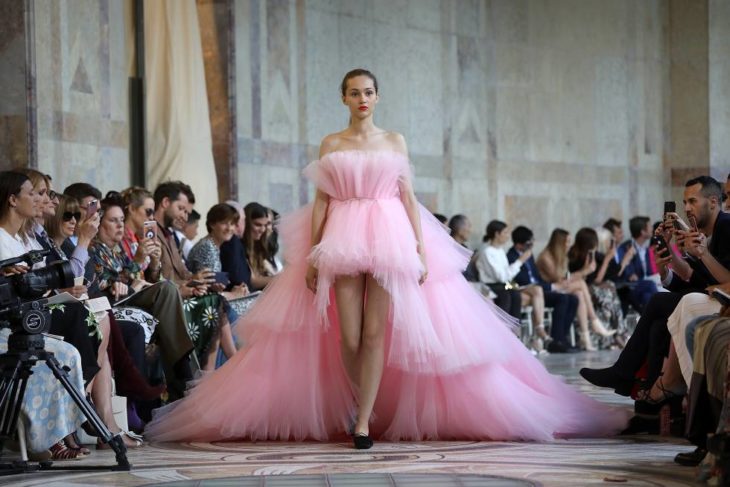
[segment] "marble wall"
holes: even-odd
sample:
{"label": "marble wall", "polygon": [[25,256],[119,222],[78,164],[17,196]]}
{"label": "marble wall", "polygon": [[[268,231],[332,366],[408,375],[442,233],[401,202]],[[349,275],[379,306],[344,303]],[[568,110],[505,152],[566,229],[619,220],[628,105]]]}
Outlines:
{"label": "marble wall", "polygon": [[730,171],[730,27],[730,2],[723,0],[709,0],[709,127],[710,165],[713,176],[721,180],[726,180]]}
{"label": "marble wall", "polygon": [[301,167],[316,157],[320,138],[345,127],[348,117],[339,100],[338,85],[346,70],[363,66],[377,74],[382,92],[375,123],[406,135],[416,174],[415,188],[422,202],[432,210],[450,215],[460,211],[472,218],[478,240],[488,219],[497,218],[533,227],[541,241],[555,225],[575,230],[582,225],[600,225],[609,215],[625,219],[636,212],[659,216],[665,191],[664,149],[666,141],[666,1],[540,0],[239,0],[235,2],[239,198],[243,201],[257,200],[285,212],[309,200],[313,190],[300,176]]}
{"label": "marble wall", "polygon": [[128,102],[129,52],[126,29],[128,0],[34,0],[38,130],[37,143],[39,169],[52,175],[56,188],[62,188],[73,182],[86,180],[105,190],[128,187],[130,180]]}

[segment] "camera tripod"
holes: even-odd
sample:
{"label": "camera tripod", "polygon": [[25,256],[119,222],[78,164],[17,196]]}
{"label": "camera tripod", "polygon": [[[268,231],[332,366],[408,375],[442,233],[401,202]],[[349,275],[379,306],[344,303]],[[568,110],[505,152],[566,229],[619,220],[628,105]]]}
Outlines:
{"label": "camera tripod", "polygon": [[26,334],[14,332],[8,337],[8,351],[0,356],[0,447],[4,440],[11,439],[15,433],[19,419],[20,412],[29,377],[33,373],[31,369],[39,361],[43,361],[71,397],[103,442],[109,444],[116,455],[116,465],[104,466],[69,466],[55,467],[49,462],[41,462],[37,464],[28,463],[25,459],[11,463],[0,464],[0,476],[42,470],[105,470],[128,471],[131,467],[126,456],[126,448],[120,434],[113,435],[99,417],[82,392],[76,389],[69,379],[68,373],[69,369],[58,362],[53,353],[45,350],[45,342],[43,334]]}

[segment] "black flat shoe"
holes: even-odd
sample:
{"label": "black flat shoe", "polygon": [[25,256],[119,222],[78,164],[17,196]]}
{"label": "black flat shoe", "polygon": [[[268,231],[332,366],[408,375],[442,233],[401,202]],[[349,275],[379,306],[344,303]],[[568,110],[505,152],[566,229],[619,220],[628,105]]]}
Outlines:
{"label": "black flat shoe", "polygon": [[374,444],[372,439],[369,435],[362,433],[357,433],[352,436],[355,449],[361,450],[366,449],[370,449]]}
{"label": "black flat shoe", "polygon": [[674,462],[680,465],[685,466],[690,466],[694,467],[700,464],[707,454],[707,450],[699,447],[691,452],[685,452],[677,454],[674,459]]}
{"label": "black flat shoe", "polygon": [[617,394],[624,396],[629,396],[635,381],[622,378],[616,373],[612,367],[601,369],[582,368],[579,373],[586,380],[592,384],[600,387],[613,388]]}

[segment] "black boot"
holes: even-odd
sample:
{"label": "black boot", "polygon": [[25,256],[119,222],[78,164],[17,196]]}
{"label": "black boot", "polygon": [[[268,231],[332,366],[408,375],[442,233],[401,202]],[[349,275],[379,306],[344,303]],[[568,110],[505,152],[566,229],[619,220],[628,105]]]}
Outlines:
{"label": "black boot", "polygon": [[634,385],[634,380],[622,377],[617,373],[614,367],[610,367],[602,369],[581,368],[580,375],[589,382],[599,387],[613,388],[618,395],[629,396]]}

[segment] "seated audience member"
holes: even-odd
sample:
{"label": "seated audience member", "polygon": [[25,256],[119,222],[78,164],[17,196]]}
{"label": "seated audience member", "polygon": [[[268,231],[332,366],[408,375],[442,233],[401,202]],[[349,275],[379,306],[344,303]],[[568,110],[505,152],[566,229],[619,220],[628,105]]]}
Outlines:
{"label": "seated audience member", "polygon": [[[273,276],[271,269],[266,263],[268,257],[268,253],[263,240],[269,220],[269,216],[268,209],[256,202],[248,203],[244,208],[246,223],[242,240],[245,252],[246,259],[250,267],[252,291],[261,290],[270,282]],[[224,259],[224,271],[226,262]]]}
{"label": "seated audience member", "polygon": [[577,313],[581,346],[584,350],[591,351],[596,350],[590,339],[589,324],[594,333],[604,337],[612,336],[616,330],[607,330],[595,312],[590,292],[586,283],[584,277],[594,272],[596,267],[595,261],[587,262],[585,266],[576,272],[568,273],[568,251],[570,247],[570,234],[566,230],[558,228],[552,231],[548,244],[539,255],[536,264],[542,280],[551,284],[554,291],[567,293],[576,296],[579,301]]}
{"label": "seated audience member", "polygon": [[[534,256],[530,254],[528,258],[524,261],[514,280],[521,287],[534,286],[541,286],[543,293],[545,306],[553,308],[550,333],[552,340],[547,342],[547,350],[552,353],[562,353],[578,350],[572,348],[568,339],[568,332],[576,316],[578,305],[578,298],[573,295],[553,291],[551,284],[545,282],[541,279],[535,263]],[[518,226],[513,231],[511,236],[513,244],[507,254],[508,261],[511,265],[531,249],[534,243],[533,231],[523,226]]]}
{"label": "seated audience member", "polygon": [[[187,263],[190,272],[198,272],[204,269],[208,269],[216,273],[221,273],[220,248],[223,243],[234,237],[239,215],[236,209],[225,203],[221,203],[213,206],[208,212],[206,218],[206,227],[208,234],[196,243],[190,253]],[[222,291],[221,296],[236,309],[237,314],[241,314],[236,307],[236,302],[247,296],[249,292],[244,283],[239,285],[231,287],[229,291]],[[223,326],[221,330],[222,337],[219,344],[228,359],[236,352],[232,336],[225,336],[231,333],[230,327]],[[224,290],[226,286],[221,284],[219,288]]]}
{"label": "seated audience member", "polygon": [[[64,194],[73,198],[77,201],[82,211],[82,214],[86,214],[90,202],[96,200],[98,209],[98,202],[102,199],[102,195],[99,189],[90,184],[82,182],[74,183],[65,188],[63,194]],[[76,236],[72,236],[65,244],[69,246],[63,249],[67,255],[71,255],[73,246],[77,244],[77,240]]]}
{"label": "seated audience member", "polygon": [[239,217],[234,236],[229,240],[221,245],[220,252],[221,258],[222,270],[227,273],[232,286],[237,286],[243,284],[250,290],[254,288],[251,282],[251,271],[246,254],[246,250],[243,240],[246,224],[246,214],[242,206],[236,201],[228,200],[227,203],[238,211]]}
{"label": "seated audience member", "polygon": [[627,263],[623,271],[619,273],[617,280],[627,284],[630,288],[628,299],[632,306],[641,313],[650,299],[658,290],[655,282],[649,278],[652,274],[650,262],[650,243],[652,235],[651,221],[648,217],[636,216],[629,221],[629,227],[632,238],[620,245],[616,254],[616,262],[622,264]]}
{"label": "seated audience member", "polygon": [[[660,225],[657,231],[670,248],[660,248],[657,252],[657,263],[664,286],[671,292],[655,294],[650,300],[625,348],[614,365],[605,369],[583,369],[579,372],[587,380],[597,386],[613,388],[618,394],[629,395],[635,382],[635,375],[647,363],[646,378],[642,385],[644,389],[653,387],[660,375],[670,351],[671,335],[668,328],[668,320],[684,295],[694,292],[704,293],[707,287],[723,282],[730,282],[730,215],[721,212],[722,188],[720,183],[707,175],[688,180],[684,191],[685,211],[689,219],[696,222],[697,230],[674,230],[674,220],[679,216],[672,214]],[[671,251],[671,242],[676,238],[680,250],[686,253],[686,257]],[[671,261],[672,269],[667,268]]]}
{"label": "seated audience member", "polygon": [[472,227],[471,221],[463,214],[454,215],[449,221],[448,225],[451,237],[464,247],[469,249],[468,242],[471,237]]}
{"label": "seated audience member", "polygon": [[177,232],[180,240],[180,247],[183,258],[186,262],[190,251],[191,250],[198,235],[199,227],[201,216],[196,210],[191,209],[188,216],[187,221],[181,232]]}
{"label": "seated audience member", "polygon": [[[494,302],[497,306],[517,319],[521,318],[522,298],[521,291],[511,285],[512,281],[519,271],[522,265],[530,256],[532,252],[528,251],[510,265],[503,247],[509,239],[509,230],[507,224],[497,220],[493,220],[487,225],[482,247],[478,248],[475,262],[480,282],[488,286],[496,295]],[[545,334],[543,323],[543,312],[535,325],[541,328],[543,335]],[[543,305],[542,300],[537,305]],[[542,296],[540,291],[540,301]]]}
{"label": "seated audience member", "polygon": [[154,200],[150,192],[144,188],[138,187],[131,187],[124,190],[119,196],[122,200],[124,215],[124,234],[121,246],[128,258],[137,263],[144,273],[150,265],[158,270],[161,266],[161,246],[156,237],[146,238],[146,230],[156,235],[158,230],[157,223],[154,218]]}
{"label": "seated audience member", "polygon": [[279,217],[279,213],[269,208],[268,211],[268,221],[265,233],[262,237],[266,258],[264,264],[269,274],[274,275],[278,273],[283,269],[283,265],[277,256],[279,249],[278,231]]}
{"label": "seated audience member", "polygon": [[433,213],[433,215],[443,226],[447,226],[448,219],[445,215],[438,213]]}
{"label": "seated audience member", "polygon": [[610,242],[607,254],[598,252],[598,235],[596,231],[590,228],[582,228],[576,234],[575,240],[568,253],[568,268],[570,272],[578,272],[592,262],[595,264],[595,270],[591,273],[584,276],[594,304],[595,311],[603,323],[616,331],[614,337],[620,347],[625,343],[623,336],[627,331],[621,304],[615,285],[612,281],[617,278],[621,269],[614,259],[616,251],[615,241]]}
{"label": "seated audience member", "polygon": [[624,234],[621,221],[617,219],[611,217],[603,224],[603,228],[610,232],[614,241],[618,245],[624,241]]}
{"label": "seated audience member", "polygon": [[[174,239],[173,230],[181,230],[186,223],[191,201],[194,197],[189,186],[179,181],[161,183],[154,192],[155,208],[155,218],[158,224],[157,238],[161,245],[161,267],[158,271],[149,267],[145,274],[150,282],[162,278],[172,281],[180,290],[181,295],[185,300],[185,310],[189,333],[195,345],[195,354],[203,370],[211,370],[215,364],[210,358],[214,355],[212,347],[223,328],[230,326],[226,315],[223,311],[221,298],[213,286],[213,292],[209,293],[211,286],[215,284],[214,272],[209,269],[202,269],[193,275],[187,268]],[[229,336],[229,331],[223,331],[225,336]]]}
{"label": "seated audience member", "polygon": [[[123,307],[140,308],[153,316],[158,322],[154,332],[153,340],[158,344],[170,400],[175,400],[182,397],[186,383],[192,376],[187,356],[194,347],[190,338],[180,293],[174,284],[166,281],[160,282],[153,286],[143,278],[139,264],[129,259],[122,249],[120,244],[124,235],[124,222],[123,201],[118,197],[113,196],[102,201],[102,218],[98,235],[90,249],[90,259],[87,265],[87,279],[95,285],[89,290],[92,295],[106,295],[113,302],[132,294]],[[194,290],[189,290],[191,296]]]}

